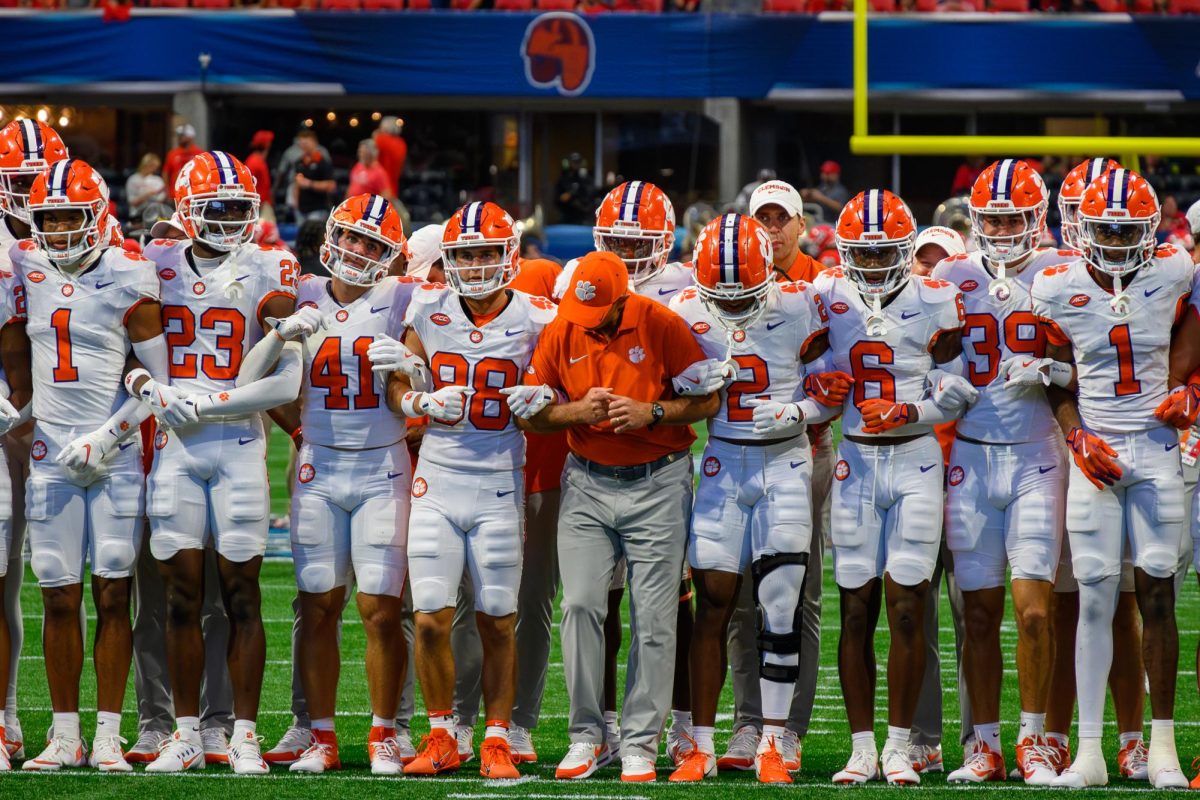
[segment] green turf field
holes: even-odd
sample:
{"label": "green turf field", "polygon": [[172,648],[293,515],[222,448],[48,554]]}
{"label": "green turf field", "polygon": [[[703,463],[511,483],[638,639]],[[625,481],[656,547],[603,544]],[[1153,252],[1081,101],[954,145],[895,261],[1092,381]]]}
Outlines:
{"label": "green turf field", "polygon": [[[593,780],[560,783],[553,779],[553,767],[566,748],[567,697],[563,683],[561,656],[556,635],[541,725],[534,735],[541,762],[521,768],[525,777],[517,784],[483,783],[474,761],[454,775],[430,779],[374,778],[367,769],[364,742],[370,720],[363,665],[364,637],[352,604],[347,608],[339,702],[339,735],[344,771],[320,776],[294,776],[277,768],[270,777],[236,777],[223,766],[181,776],[146,776],[139,769],[131,776],[103,775],[89,769],[52,774],[11,774],[0,777],[1,797],[53,796],[79,798],[133,793],[146,798],[194,797],[198,793],[225,798],[354,798],[396,793],[412,798],[573,798],[592,799],[690,795],[700,800],[737,797],[741,792],[784,792],[801,787],[805,793],[902,791],[879,783],[856,789],[830,786],[828,777],[843,765],[850,745],[835,664],[838,611],[837,595],[826,558],[822,664],[812,729],[804,744],[803,768],[792,788],[760,787],[751,773],[726,774],[700,785],[670,785],[665,758],[660,760],[659,783],[622,785],[616,766],[601,770]],[[264,565],[262,581],[268,648],[259,730],[270,746],[290,721],[290,606],[295,590],[290,561],[270,561]],[[1200,632],[1200,596],[1194,579],[1189,579],[1178,614],[1181,639],[1177,740],[1185,771],[1193,755],[1200,754],[1200,703],[1197,696],[1194,657]],[[39,637],[41,602],[31,574],[27,574],[23,595],[26,631],[21,678],[21,717],[27,742],[33,745],[49,726],[50,712]],[[943,658],[946,758],[949,767],[959,766],[957,700],[949,613],[943,597],[941,653]],[[1015,632],[1010,620],[1002,629],[1005,658],[1004,737],[1009,756],[1016,731]],[[1030,791],[1054,794],[1050,789],[1027,789],[1018,782],[987,787],[947,787],[942,776],[926,777],[920,791],[926,796],[965,791],[984,799],[1008,791]],[[83,693],[85,737],[94,730],[94,685],[90,663],[85,665]],[[282,437],[277,437],[271,461],[277,496],[284,483]],[[136,737],[136,712],[131,681],[125,704],[124,733],[131,741]],[[718,722],[718,749],[728,735],[732,697],[726,688]],[[1109,788],[1071,796],[1152,791],[1146,785],[1115,780]],[[882,745],[886,724],[886,680],[881,673],[877,737]],[[1115,771],[1116,732],[1110,725],[1105,747]],[[882,665],[888,639],[882,632],[876,642]]]}

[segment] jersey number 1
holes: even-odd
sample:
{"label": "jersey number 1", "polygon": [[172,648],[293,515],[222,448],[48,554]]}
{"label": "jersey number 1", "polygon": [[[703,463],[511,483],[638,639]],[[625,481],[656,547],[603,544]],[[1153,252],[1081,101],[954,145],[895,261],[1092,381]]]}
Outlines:
{"label": "jersey number 1", "polygon": [[69,328],[71,313],[71,309],[57,309],[51,315],[50,324],[56,335],[57,364],[52,371],[52,376],[55,382],[74,382],[79,380],[78,370],[73,363],[72,345]]}
{"label": "jersey number 1", "polygon": [[1140,380],[1136,379],[1136,374],[1129,325],[1125,323],[1114,327],[1110,330],[1109,339],[1110,343],[1117,350],[1118,376],[1119,380],[1114,383],[1114,392],[1117,397],[1140,394],[1141,390]]}

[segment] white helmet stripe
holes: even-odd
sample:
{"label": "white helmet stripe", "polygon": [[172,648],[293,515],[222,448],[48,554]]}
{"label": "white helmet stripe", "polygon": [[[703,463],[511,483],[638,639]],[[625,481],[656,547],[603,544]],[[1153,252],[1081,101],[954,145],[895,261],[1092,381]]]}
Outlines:
{"label": "white helmet stripe", "polygon": [[65,196],[67,189],[67,178],[72,160],[61,160],[52,167],[48,182],[49,194]]}
{"label": "white helmet stripe", "polygon": [[218,168],[221,185],[229,185],[238,183],[237,174],[229,155],[223,151],[213,150],[211,154]]}
{"label": "white helmet stripe", "polygon": [[21,122],[23,130],[23,137],[25,145],[25,160],[40,160],[42,157],[41,152],[43,148],[41,133],[36,122],[30,119],[23,119]]}
{"label": "white helmet stripe", "polygon": [[620,206],[619,219],[625,222],[637,222],[637,216],[643,185],[641,181],[635,180],[628,182],[623,193]]}
{"label": "white helmet stripe", "polygon": [[1000,161],[994,174],[992,190],[993,190],[993,200],[1011,200],[1011,183],[1016,162],[1012,159],[1004,159]]}
{"label": "white helmet stripe", "polygon": [[1118,169],[1110,173],[1108,188],[1107,205],[1109,209],[1116,210],[1126,210],[1126,198],[1128,178],[1128,172],[1124,169]]}
{"label": "white helmet stripe", "polygon": [[739,214],[730,213],[725,215],[722,222],[719,252],[719,261],[722,283],[732,284],[738,281],[738,251],[737,236],[740,220]]}

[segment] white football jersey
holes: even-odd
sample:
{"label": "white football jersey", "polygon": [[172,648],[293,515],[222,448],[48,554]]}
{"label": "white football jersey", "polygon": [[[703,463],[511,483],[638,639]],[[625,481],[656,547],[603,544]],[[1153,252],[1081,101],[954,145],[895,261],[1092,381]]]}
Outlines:
{"label": "white football jersey", "polygon": [[27,320],[26,330],[32,348],[33,417],[40,422],[60,425],[100,427],[127,398],[122,381],[131,344],[125,324],[132,309],[143,301],[159,301],[159,291],[152,265],[140,256],[117,248],[107,248],[93,265],[72,277],[60,271],[30,241],[26,240],[11,250],[15,279],[23,286]]}
{"label": "white football jersey", "polygon": [[882,439],[928,433],[933,427],[918,421],[881,434],[864,434],[858,405],[867,399],[880,397],[900,403],[915,403],[922,399],[928,372],[936,366],[930,353],[938,336],[943,332],[961,330],[963,316],[962,299],[957,288],[948,282],[912,276],[881,311],[886,331],[882,337],[867,334],[867,321],[873,310],[839,268],[824,271],[814,283],[829,313],[829,339],[837,369],[853,375],[855,382],[844,406],[843,432]]}
{"label": "white football jersey", "polygon": [[[654,300],[663,305],[668,305],[678,292],[694,285],[692,265],[672,261],[656,271],[642,283],[636,285],[630,282],[630,289],[641,296]],[[566,288],[571,285],[571,278],[579,259],[572,259],[564,267],[555,284],[554,296],[556,300],[561,300]]]}
{"label": "white football jersey", "polygon": [[403,321],[414,289],[422,285],[418,279],[387,277],[356,300],[342,307],[333,297],[328,277],[306,276],[299,283],[296,307],[314,306],[322,312],[328,326],[303,340],[304,376],[301,391],[304,440],[318,445],[348,449],[365,449],[389,446],[404,439],[406,431],[405,419],[395,414],[387,407],[384,387],[372,371],[366,350],[379,333],[402,339]]}
{"label": "white football jersey", "polygon": [[995,380],[1002,362],[1014,356],[1044,357],[1046,348],[1045,332],[1032,310],[1031,287],[1035,276],[1040,270],[1079,258],[1073,250],[1039,249],[1019,273],[1008,275],[1011,288],[1001,296],[989,294],[989,284],[995,275],[984,265],[984,254],[980,251],[943,260],[934,269],[932,277],[950,282],[961,291],[966,314],[963,329],[963,345],[967,378],[979,391],[979,398],[957,422],[956,432],[969,438],[990,443],[1018,443],[1040,441],[1057,434],[1058,428],[1043,391],[1037,387],[1018,392]]}
{"label": "white football jersey", "polygon": [[274,296],[295,297],[300,266],[289,252],[247,244],[232,253],[214,269],[201,276],[188,257],[191,243],[187,240],[155,240],[146,246],[144,253],[155,265],[160,283],[163,308],[163,322],[168,349],[171,385],[189,394],[208,394],[232,388],[245,355],[263,336],[259,315],[264,304]]}
{"label": "white football jersey", "polygon": [[765,436],[754,432],[753,407],[743,404],[747,400],[759,397],[789,403],[803,399],[802,377],[805,371],[799,357],[812,338],[828,330],[828,319],[821,298],[813,288],[804,282],[779,283],[767,296],[768,308],[749,329],[736,331],[731,336],[705,305],[694,288],[686,289],[675,296],[670,305],[688,324],[707,358],[721,360],[731,357],[739,364],[735,381],[721,392],[721,406],[708,423],[711,434],[718,437],[737,440],[776,439],[799,434],[806,430],[802,422],[792,431],[777,431]]}
{"label": "white football jersey", "polygon": [[425,284],[413,294],[404,323],[416,333],[424,348],[435,389],[453,385],[469,386],[474,391],[467,396],[463,416],[453,424],[432,419],[421,444],[420,458],[435,464],[456,469],[514,470],[524,466],[525,438],[516,426],[501,388],[520,385],[541,331],[555,316],[557,307],[548,299],[513,291],[506,307],[483,327],[477,327],[465,311],[460,297],[441,284]]}
{"label": "white football jersey", "polygon": [[1122,288],[1129,299],[1129,314],[1121,317],[1111,308],[1112,295],[1097,284],[1084,260],[1039,271],[1032,284],[1033,313],[1048,322],[1047,333],[1049,343],[1071,346],[1079,382],[1078,401],[1081,419],[1089,429],[1122,433],[1160,428],[1162,424],[1153,414],[1167,394],[1168,358],[1173,327],[1193,287],[1195,269],[1188,254],[1167,245]]}

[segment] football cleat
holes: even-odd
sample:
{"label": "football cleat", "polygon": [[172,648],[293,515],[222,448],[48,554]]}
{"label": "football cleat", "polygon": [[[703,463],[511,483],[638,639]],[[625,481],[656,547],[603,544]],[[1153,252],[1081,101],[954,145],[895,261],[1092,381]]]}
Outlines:
{"label": "football cleat", "polygon": [[459,752],[455,738],[444,729],[436,728],[422,739],[420,751],[413,761],[403,767],[403,774],[408,775],[429,776],[457,770],[460,765]]}
{"label": "football cleat", "polygon": [[15,717],[7,717],[4,730],[4,745],[10,760],[19,760],[25,758],[23,735],[19,722],[16,721]]}
{"label": "football cleat", "polygon": [[729,741],[725,752],[717,761],[718,770],[748,770],[754,768],[760,737],[760,733],[755,727],[748,725],[743,725],[734,732]]}
{"label": "football cleat", "polygon": [[1064,742],[1060,744],[1053,740],[1048,739],[1048,744],[1054,752],[1052,763],[1059,775],[1071,766],[1072,760],[1070,749],[1069,742]]}
{"label": "football cleat", "polygon": [[600,767],[608,763],[612,758],[607,744],[603,743],[599,744],[585,741],[572,743],[567,753],[556,768],[555,777],[559,779],[581,779],[589,777]]}
{"label": "football cleat", "polygon": [[1057,755],[1057,749],[1047,743],[1043,736],[1030,736],[1020,741],[1016,746],[1017,773],[1027,785],[1047,786],[1052,784],[1058,773],[1055,767]]}
{"label": "football cleat", "polygon": [[986,742],[977,740],[975,748],[969,757],[960,768],[953,771],[947,776],[947,783],[979,783],[1006,780],[1006,771],[1002,754],[992,751]]}
{"label": "football cleat", "polygon": [[853,750],[845,767],[832,777],[832,782],[839,785],[862,784],[872,780],[878,780],[880,776],[878,755],[875,751]]}
{"label": "football cleat", "polygon": [[320,774],[326,771],[341,769],[336,734],[332,731],[314,731],[314,743],[302,753],[300,757],[289,765],[289,772]]}
{"label": "football cleat", "polygon": [[618,722],[614,721],[606,724],[606,743],[608,747],[605,764],[612,760],[616,760],[620,758],[621,737],[620,727]]}
{"label": "football cleat", "polygon": [[24,762],[21,769],[29,771],[56,771],[64,767],[71,768],[86,767],[88,763],[86,746],[81,739],[54,736],[49,742],[43,752],[34,758]]}
{"label": "football cleat", "polygon": [[1197,772],[1196,777],[1191,780],[1190,787],[1193,790],[1200,790],[1200,757],[1198,757],[1192,761],[1192,770]]}
{"label": "football cleat", "polygon": [[1068,767],[1050,784],[1055,787],[1083,788],[1107,785],[1108,781],[1107,767],[1102,756],[1093,754],[1078,753],[1074,762]]}
{"label": "football cleat", "polygon": [[1128,743],[1121,748],[1116,756],[1120,772],[1123,777],[1135,780],[1145,781],[1149,779],[1148,766],[1148,752],[1143,739],[1138,739]]}
{"label": "football cleat", "polygon": [[125,739],[119,736],[96,736],[93,741],[92,750],[89,761],[91,766],[102,772],[131,772],[133,768],[126,760],[121,748],[122,744],[126,743]]}
{"label": "football cleat", "polygon": [[160,748],[159,753],[155,760],[146,766],[146,772],[153,773],[176,773],[194,769],[204,769],[206,762],[203,747],[200,742],[184,738],[181,732],[177,730],[172,736],[164,740]]}
{"label": "football cleat", "polygon": [[0,729],[0,772],[6,772],[12,770],[11,761],[7,748],[5,745],[3,734],[3,729]]}
{"label": "football cleat", "polygon": [[498,736],[493,736],[484,739],[480,752],[480,773],[484,778],[495,779],[516,779],[521,776],[514,764],[516,760],[506,739]]}
{"label": "football cleat", "polygon": [[402,763],[406,765],[414,760],[417,754],[411,739],[410,731],[406,729],[397,728],[395,738],[397,750]]}
{"label": "football cleat", "polygon": [[311,729],[294,725],[289,728],[273,748],[263,755],[264,760],[269,763],[285,765],[295,763],[316,740]]}
{"label": "football cleat", "polygon": [[691,731],[686,727],[673,725],[668,732],[667,740],[666,753],[673,766],[677,767],[681,765],[689,752],[695,749],[695,742],[691,735]]}
{"label": "football cleat", "polygon": [[654,761],[644,756],[631,754],[621,757],[621,781],[626,782],[652,782],[656,780],[656,771]]}
{"label": "football cleat", "polygon": [[537,754],[532,742],[531,731],[520,726],[512,725],[509,730],[508,738],[509,746],[513,756],[514,763],[537,763]]}
{"label": "football cleat", "polygon": [[154,730],[144,730],[139,735],[134,745],[126,752],[125,759],[130,763],[150,763],[156,759],[163,743],[169,738],[169,734]]}
{"label": "football cleat", "polygon": [[247,732],[243,737],[236,737],[230,744],[227,750],[229,763],[234,773],[241,775],[256,775],[269,773],[269,767],[263,758],[261,748],[263,737]]}
{"label": "football cleat", "polygon": [[229,763],[228,751],[229,747],[228,739],[224,729],[217,726],[217,728],[205,728],[200,731],[200,737],[204,748],[206,764],[225,764]]}
{"label": "football cleat", "polygon": [[693,748],[684,755],[682,762],[669,777],[669,782],[697,782],[709,777],[714,777],[717,773],[717,765],[715,755],[701,751],[697,748]]}
{"label": "football cleat", "polygon": [[789,784],[793,782],[785,766],[784,759],[777,746],[776,738],[765,736],[755,757],[755,772],[760,783],[775,784]]}
{"label": "football cleat", "polygon": [[920,783],[920,777],[913,767],[908,753],[907,748],[885,748],[881,756],[882,771],[888,783],[894,785],[916,785]]}
{"label": "football cleat", "polygon": [[369,733],[367,746],[372,774],[383,775],[397,775],[402,773],[404,764],[401,758],[398,743],[394,735],[394,729],[377,726],[373,726]]}
{"label": "football cleat", "polygon": [[782,756],[785,769],[790,773],[798,772],[801,768],[802,754],[802,743],[799,737],[795,732],[788,729],[779,741],[780,751]]}
{"label": "football cleat", "polygon": [[944,765],[941,746],[912,744],[910,748],[910,758],[912,762],[913,770],[919,774],[936,773],[944,772]]}
{"label": "football cleat", "polygon": [[1148,772],[1151,785],[1156,789],[1188,789],[1188,780],[1184,775],[1177,756],[1173,741],[1168,746],[1156,748],[1152,740],[1150,754],[1148,760]]}
{"label": "football cleat", "polygon": [[456,740],[459,760],[460,764],[465,763],[473,759],[475,755],[473,748],[473,726],[455,724],[454,735]]}

